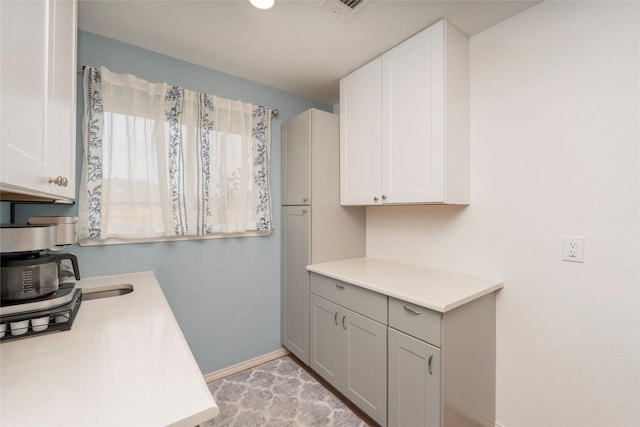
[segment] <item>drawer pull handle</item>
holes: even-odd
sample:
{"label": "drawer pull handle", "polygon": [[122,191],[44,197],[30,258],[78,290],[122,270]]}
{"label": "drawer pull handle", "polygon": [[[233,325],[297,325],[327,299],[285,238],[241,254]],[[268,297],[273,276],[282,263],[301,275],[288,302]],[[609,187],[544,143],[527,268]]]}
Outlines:
{"label": "drawer pull handle", "polygon": [[428,369],[429,375],[431,375],[433,374],[432,367],[433,354],[432,353],[429,357],[428,362]]}
{"label": "drawer pull handle", "polygon": [[334,315],[334,320],[336,325],[338,325],[338,319],[337,321],[338,311],[336,311]]}
{"label": "drawer pull handle", "polygon": [[345,323],[346,315],[343,315],[342,322],[343,329],[345,330],[347,329]]}
{"label": "drawer pull handle", "polygon": [[344,290],[345,288],[345,286],[337,283],[334,285],[339,289]]}
{"label": "drawer pull handle", "polygon": [[402,307],[407,311],[415,315],[420,315],[421,313],[421,312],[405,305]]}

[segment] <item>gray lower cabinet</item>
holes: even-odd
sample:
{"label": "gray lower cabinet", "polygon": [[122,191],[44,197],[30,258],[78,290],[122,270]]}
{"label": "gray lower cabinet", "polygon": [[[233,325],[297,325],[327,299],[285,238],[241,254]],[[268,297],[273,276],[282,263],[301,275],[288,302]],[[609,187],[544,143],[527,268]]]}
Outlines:
{"label": "gray lower cabinet", "polygon": [[387,407],[387,378],[386,374],[387,358],[387,326],[344,308],[344,317],[341,322],[343,330],[342,349],[342,379],[341,390],[344,395],[375,420],[382,425],[386,425]]}
{"label": "gray lower cabinet", "polygon": [[394,427],[454,427],[491,426],[495,425],[495,293],[488,294],[443,313],[321,275],[310,273],[310,341],[309,366],[380,425]]}
{"label": "gray lower cabinet", "polygon": [[[373,419],[381,425],[386,426],[387,410],[387,331],[386,325],[312,293],[310,297],[310,367]],[[314,275],[312,274],[312,291],[314,286]]]}
{"label": "gray lower cabinet", "polygon": [[342,331],[340,327],[340,306],[311,293],[310,298],[310,355],[309,366],[339,391],[341,389],[342,373]]}
{"label": "gray lower cabinet", "polygon": [[388,408],[389,426],[440,426],[440,386],[441,382],[440,373],[440,349],[389,327],[388,338],[388,352],[389,370],[388,374],[389,400]]}
{"label": "gray lower cabinet", "polygon": [[491,293],[452,310],[442,313],[390,297],[389,304],[388,380],[389,384],[388,425],[394,427],[436,427],[440,426],[451,427],[494,426],[495,418],[495,294]]}

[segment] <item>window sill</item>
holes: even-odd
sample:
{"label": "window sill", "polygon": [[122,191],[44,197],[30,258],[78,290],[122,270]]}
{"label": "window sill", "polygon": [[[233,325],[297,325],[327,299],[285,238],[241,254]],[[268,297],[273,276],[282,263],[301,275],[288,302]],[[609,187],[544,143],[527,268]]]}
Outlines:
{"label": "window sill", "polygon": [[138,239],[106,239],[102,240],[98,239],[83,239],[78,242],[79,245],[84,247],[95,246],[130,244],[151,243],[165,242],[184,241],[203,240],[231,238],[256,237],[268,236],[272,234],[272,232],[260,231],[254,231],[250,232],[218,234],[203,236],[166,237]]}

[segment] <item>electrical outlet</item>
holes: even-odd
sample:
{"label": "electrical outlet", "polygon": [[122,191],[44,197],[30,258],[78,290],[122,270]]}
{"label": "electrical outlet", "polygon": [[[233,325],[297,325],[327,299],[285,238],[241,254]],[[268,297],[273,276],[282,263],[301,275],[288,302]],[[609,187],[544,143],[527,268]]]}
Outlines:
{"label": "electrical outlet", "polygon": [[584,263],[584,238],[580,236],[563,236],[562,241],[562,260],[567,261]]}

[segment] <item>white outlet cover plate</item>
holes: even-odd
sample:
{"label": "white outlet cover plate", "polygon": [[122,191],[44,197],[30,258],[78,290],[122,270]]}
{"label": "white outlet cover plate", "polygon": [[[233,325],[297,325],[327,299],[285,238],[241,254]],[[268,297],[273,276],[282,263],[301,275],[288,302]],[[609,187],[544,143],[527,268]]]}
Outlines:
{"label": "white outlet cover plate", "polygon": [[584,238],[581,236],[563,236],[562,241],[562,260],[567,261],[584,263]]}

